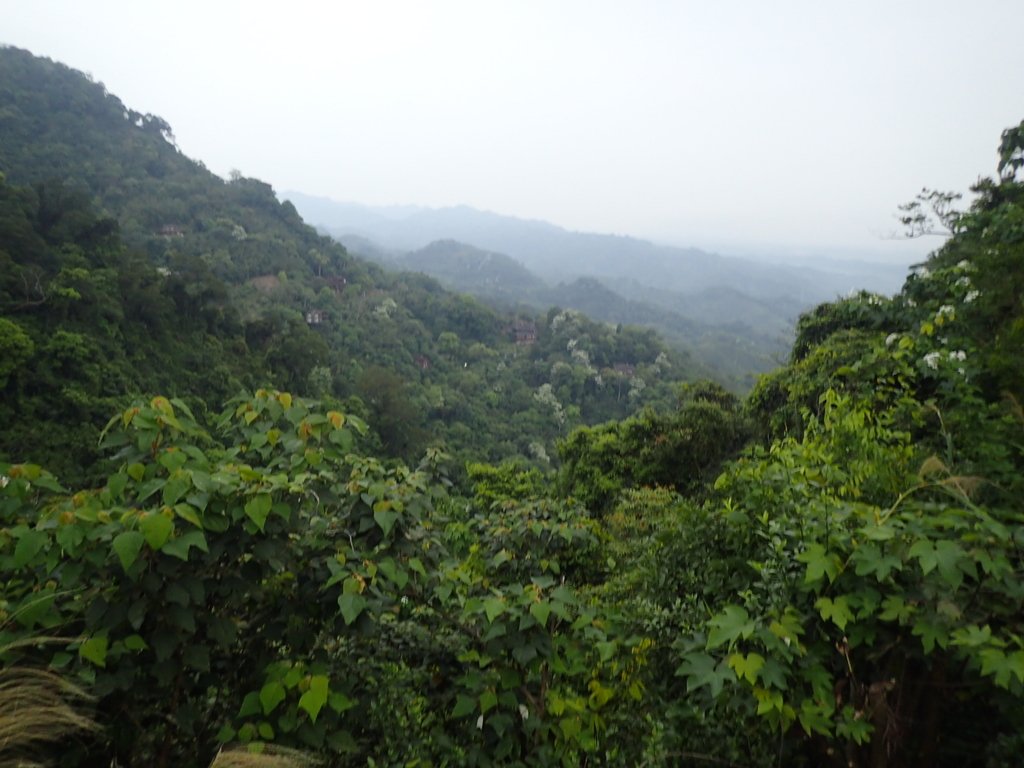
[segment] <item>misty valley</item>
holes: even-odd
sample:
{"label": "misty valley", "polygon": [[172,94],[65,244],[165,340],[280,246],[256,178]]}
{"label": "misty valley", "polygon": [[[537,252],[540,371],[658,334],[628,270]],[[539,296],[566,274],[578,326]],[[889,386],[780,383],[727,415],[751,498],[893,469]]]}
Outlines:
{"label": "misty valley", "polygon": [[1024,743],[1024,122],[1001,132],[994,175],[977,180],[970,204],[927,191],[901,210],[911,234],[939,231],[934,252],[912,269],[868,262],[769,263],[458,207],[373,207],[288,191],[236,172],[225,180],[179,149],[169,121],[133,109],[89,75],[15,47],[0,47],[0,765],[293,767],[308,766],[1017,766]]}

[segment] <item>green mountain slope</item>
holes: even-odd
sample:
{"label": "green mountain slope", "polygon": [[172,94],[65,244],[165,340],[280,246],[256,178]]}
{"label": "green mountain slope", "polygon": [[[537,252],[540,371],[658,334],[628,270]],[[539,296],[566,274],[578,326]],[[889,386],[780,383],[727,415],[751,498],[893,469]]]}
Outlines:
{"label": "green mountain slope", "polygon": [[[250,178],[221,179],[176,149],[169,126],[160,118],[136,113],[97,83],[67,67],[14,48],[0,48],[0,169],[11,186],[29,185],[41,202],[27,216],[45,229],[50,186],[83,196],[99,218],[115,220],[129,260],[140,253],[181,291],[179,304],[171,313],[175,321],[186,306],[198,317],[221,312],[235,324],[207,331],[222,345],[236,345],[238,374],[202,379],[207,366],[178,351],[223,358],[200,341],[161,349],[163,379],[139,377],[125,381],[124,392],[163,390],[219,401],[244,371],[248,382],[273,384],[300,393],[342,402],[369,419],[384,451],[412,458],[429,445],[440,445],[459,456],[498,459],[519,456],[544,464],[554,453],[554,440],[575,425],[623,416],[645,405],[671,406],[676,384],[698,370],[684,353],[670,353],[653,336],[638,347],[631,331],[605,326],[578,315],[504,316],[421,275],[389,273],[352,255],[305,224],[290,204],[278,202],[270,185]],[[78,264],[65,253],[78,241],[53,240],[47,280]],[[632,366],[643,386],[607,387],[600,372],[617,364]],[[32,324],[52,309],[47,303],[22,309],[14,322]],[[5,256],[20,269],[29,269],[26,253],[13,246]],[[98,411],[91,411],[82,429],[99,431]],[[131,326],[139,348],[147,345],[144,328]],[[31,442],[7,448],[24,456],[32,456]],[[517,342],[516,320],[533,329]],[[93,336],[104,332],[90,321],[84,325]],[[182,386],[170,388],[164,382],[175,376]],[[101,370],[110,357],[96,356]],[[20,396],[39,397],[31,388]]]}

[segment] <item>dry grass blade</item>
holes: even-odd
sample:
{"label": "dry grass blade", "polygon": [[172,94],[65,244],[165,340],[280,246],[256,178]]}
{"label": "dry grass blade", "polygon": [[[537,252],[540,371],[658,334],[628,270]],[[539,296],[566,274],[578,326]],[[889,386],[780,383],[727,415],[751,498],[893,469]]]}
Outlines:
{"label": "dry grass blade", "polygon": [[296,750],[290,750],[263,745],[263,751],[256,752],[244,747],[239,747],[220,751],[209,768],[309,768],[320,765],[319,761],[306,754]]}
{"label": "dry grass blade", "polygon": [[33,766],[41,764],[34,761],[47,746],[60,744],[73,731],[93,731],[98,729],[96,723],[75,707],[89,698],[82,690],[64,680],[60,676],[44,670],[13,668],[0,671],[0,766]]}

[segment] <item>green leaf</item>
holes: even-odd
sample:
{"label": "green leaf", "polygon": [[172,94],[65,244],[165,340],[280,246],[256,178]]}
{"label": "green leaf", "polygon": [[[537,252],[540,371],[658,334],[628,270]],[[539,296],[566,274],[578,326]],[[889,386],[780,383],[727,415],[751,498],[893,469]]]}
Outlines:
{"label": "green leaf", "polygon": [[504,600],[498,597],[491,597],[483,600],[483,607],[489,623],[492,623],[496,617],[505,611],[506,607]]}
{"label": "green leaf", "polygon": [[731,644],[742,637],[746,639],[755,631],[755,624],[750,619],[748,612],[742,606],[729,605],[719,614],[715,616],[708,622],[710,629],[707,642],[707,649],[711,650],[727,643]]}
{"label": "green leaf", "polygon": [[392,529],[400,516],[399,513],[385,509],[378,511],[374,511],[373,515],[374,519],[383,532],[385,536],[389,535]]}
{"label": "green leaf", "polygon": [[106,656],[108,649],[108,641],[106,637],[102,636],[94,636],[83,642],[79,649],[79,655],[84,659],[100,667],[105,667]]}
{"label": "green leaf", "polygon": [[397,566],[393,559],[389,558],[385,558],[378,563],[379,570],[400,590],[404,589],[409,580],[409,576],[407,572]]}
{"label": "green leaf", "polygon": [[147,649],[149,646],[141,636],[136,634],[134,634],[125,638],[124,643],[126,649],[133,651],[141,651]]}
{"label": "green leaf", "polygon": [[284,686],[279,682],[273,681],[263,686],[259,694],[259,698],[264,716],[272,713],[277,706],[286,699],[286,692]]}
{"label": "green leaf", "polygon": [[728,666],[734,670],[738,679],[745,679],[752,685],[756,682],[758,673],[766,663],[764,657],[756,653],[751,653],[745,656],[740,653],[734,653],[727,658]]}
{"label": "green leaf", "polygon": [[47,537],[45,533],[32,529],[24,531],[19,537],[15,547],[13,563],[14,568],[18,569],[23,567],[37,555],[47,541]]}
{"label": "green leaf", "polygon": [[165,505],[172,506],[176,503],[191,490],[191,483],[187,476],[174,476],[168,480],[162,489],[162,500]]}
{"label": "green leaf", "polygon": [[202,531],[195,531],[190,531],[166,542],[162,548],[162,552],[187,561],[189,551],[193,546],[204,552],[209,552],[205,536]]}
{"label": "green leaf", "polygon": [[847,623],[854,619],[854,615],[850,607],[846,596],[840,596],[834,599],[826,597],[822,597],[817,600],[815,605],[823,619],[832,621],[841,631],[845,629]]}
{"label": "green leaf", "polygon": [[185,520],[198,528],[203,528],[202,522],[194,508],[190,504],[184,503],[179,503],[174,506],[174,511],[177,516]]}
{"label": "green leaf", "polygon": [[309,714],[311,720],[315,723],[320,711],[327,702],[329,693],[329,680],[326,676],[320,675],[314,675],[310,681],[310,687],[301,697],[298,704],[299,708],[305,711]]}
{"label": "green leaf", "polygon": [[610,661],[614,657],[617,647],[617,643],[613,641],[605,641],[603,642],[598,642],[594,645],[598,651],[600,660],[603,663]]}
{"label": "green leaf", "polygon": [[343,593],[338,599],[338,603],[341,613],[346,625],[351,625],[363,611],[366,607],[367,603],[366,599],[361,595],[352,593]]}
{"label": "green leaf", "polygon": [[841,564],[837,555],[833,553],[828,553],[821,544],[814,543],[808,547],[806,551],[797,556],[797,560],[808,564],[805,576],[805,583],[812,584],[822,580],[826,575],[830,583],[834,581],[839,572]]}
{"label": "green leaf", "polygon": [[172,520],[159,513],[150,513],[139,519],[139,529],[151,549],[155,551],[160,550],[169,538],[174,526]]}
{"label": "green leaf", "polygon": [[471,714],[476,711],[477,705],[476,699],[460,694],[457,698],[456,704],[452,711],[451,716],[455,718],[464,717]]}
{"label": "green leaf", "polygon": [[244,512],[253,522],[262,533],[264,526],[272,507],[272,500],[270,494],[258,494],[247,501],[244,508]]}
{"label": "green leaf", "polygon": [[547,620],[551,612],[551,608],[548,602],[544,601],[531,603],[529,610],[530,613],[534,618],[542,627],[546,626]]}
{"label": "green leaf", "polygon": [[486,690],[479,696],[480,710],[483,715],[498,704],[498,698],[495,692],[491,690]]}
{"label": "green leaf", "polygon": [[676,671],[676,675],[687,678],[687,692],[693,692],[704,686],[708,686],[712,697],[717,698],[723,689],[724,685],[733,675],[724,661],[719,661],[704,652],[692,652],[686,654],[682,663]]}
{"label": "green leaf", "polygon": [[111,544],[112,548],[120,559],[123,569],[127,572],[136,560],[146,538],[142,534],[136,531],[126,531],[115,537]]}
{"label": "green leaf", "polygon": [[145,466],[140,463],[132,463],[127,467],[126,471],[129,476],[138,483],[142,480],[145,474]]}
{"label": "green leaf", "polygon": [[880,548],[871,542],[863,545],[856,550],[852,558],[855,564],[855,574],[861,576],[874,574],[878,581],[884,581],[893,570],[899,571],[902,567],[902,561],[895,556],[883,554]]}
{"label": "green leaf", "polygon": [[238,718],[243,718],[258,714],[262,709],[260,701],[260,694],[256,692],[251,692],[245,696],[238,713]]}

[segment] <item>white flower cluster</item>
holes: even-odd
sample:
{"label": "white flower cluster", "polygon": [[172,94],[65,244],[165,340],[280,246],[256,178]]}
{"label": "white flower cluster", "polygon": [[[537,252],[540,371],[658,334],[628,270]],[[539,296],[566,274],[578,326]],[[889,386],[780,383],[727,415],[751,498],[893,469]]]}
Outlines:
{"label": "white flower cluster", "polygon": [[534,395],[535,400],[550,407],[553,411],[556,422],[560,425],[565,424],[565,414],[562,406],[555,395],[551,383],[545,383],[538,388]]}
{"label": "white flower cluster", "polygon": [[897,332],[893,332],[888,335],[885,340],[885,346],[889,347],[898,340],[901,334]]}
{"label": "white flower cluster", "polygon": [[387,297],[373,310],[374,315],[379,318],[386,319],[390,318],[398,306],[394,299]]}
{"label": "white flower cluster", "polygon": [[980,291],[976,290],[969,290],[966,295],[965,293],[964,300],[965,303],[970,303],[977,299],[980,295]]}
{"label": "white flower cluster", "polygon": [[[922,358],[922,362],[929,368],[936,371],[943,356],[941,351],[933,351],[928,353]],[[945,353],[947,358],[952,363],[962,363],[966,361],[967,355],[964,350],[956,350]],[[966,372],[965,367],[958,367],[957,370],[960,375],[965,376]]]}

